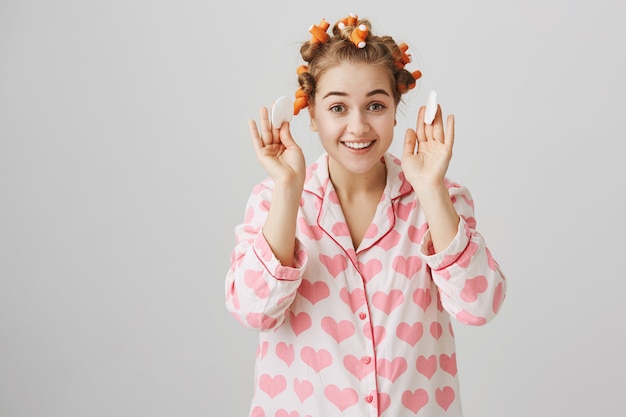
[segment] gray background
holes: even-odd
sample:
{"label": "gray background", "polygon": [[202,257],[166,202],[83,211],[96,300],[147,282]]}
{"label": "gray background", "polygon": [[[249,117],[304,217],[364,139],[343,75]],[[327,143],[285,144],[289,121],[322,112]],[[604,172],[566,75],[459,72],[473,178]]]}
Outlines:
{"label": "gray background", "polygon": [[[299,43],[308,38],[308,26],[326,17],[331,23],[351,12],[372,19],[376,33],[386,33],[409,44],[415,61],[407,68],[423,70],[424,77],[399,111],[397,146],[431,88],[437,90],[444,111],[457,116],[457,140],[449,175],[473,190],[479,227],[509,279],[509,295],[498,318],[483,328],[456,326],[459,368],[466,417],[612,415],[622,409],[626,377],[623,297],[625,288],[623,128],[626,61],[625,3],[607,0],[582,2],[537,0],[439,1],[277,1],[273,2],[128,0],[86,1],[1,0],[0,13],[0,416],[245,416],[251,395],[256,334],[241,327],[224,309],[224,279],[234,241],[233,227],[243,219],[244,205],[252,186],[264,177],[251,148],[246,122],[277,97],[295,92]],[[308,130],[307,111],[293,121],[293,132],[311,162],[322,150]]]}

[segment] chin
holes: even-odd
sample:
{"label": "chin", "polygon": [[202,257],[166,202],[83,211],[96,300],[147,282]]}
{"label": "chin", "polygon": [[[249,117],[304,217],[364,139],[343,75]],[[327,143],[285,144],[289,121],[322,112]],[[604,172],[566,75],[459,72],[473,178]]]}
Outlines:
{"label": "chin", "polygon": [[360,160],[354,160],[344,161],[341,165],[347,170],[354,174],[361,175],[369,174],[377,167],[381,164],[382,155],[377,154],[366,157]]}

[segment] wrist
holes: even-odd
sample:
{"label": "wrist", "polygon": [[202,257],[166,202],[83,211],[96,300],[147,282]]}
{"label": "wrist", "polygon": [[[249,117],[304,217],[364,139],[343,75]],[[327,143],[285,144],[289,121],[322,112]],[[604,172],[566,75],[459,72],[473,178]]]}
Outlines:
{"label": "wrist", "polygon": [[274,193],[281,193],[285,195],[298,195],[298,197],[302,194],[304,182],[295,177],[291,176],[286,178],[274,179]]}
{"label": "wrist", "polygon": [[441,181],[425,182],[417,182],[412,185],[419,199],[425,198],[429,198],[445,196],[449,198],[449,192],[444,181],[440,180]]}
{"label": "wrist", "polygon": [[272,206],[282,207],[282,210],[290,210],[295,209],[296,211],[301,202],[303,187],[294,181],[289,183],[283,183],[281,182],[276,184],[272,192]]}

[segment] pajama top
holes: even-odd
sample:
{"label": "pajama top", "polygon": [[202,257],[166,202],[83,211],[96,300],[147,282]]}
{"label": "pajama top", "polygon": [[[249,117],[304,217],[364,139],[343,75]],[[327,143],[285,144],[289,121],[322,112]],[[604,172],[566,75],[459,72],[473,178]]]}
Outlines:
{"label": "pajama top", "polygon": [[325,152],[316,162],[309,166],[297,218],[295,266],[282,266],[274,255],[262,233],[271,199],[273,183],[269,178],[255,187],[248,201],[244,223],[235,227],[236,241],[226,279],[226,307],[244,326],[260,330],[255,369],[255,387],[249,417],[363,417],[462,416],[454,339],[451,317],[465,324],[483,325],[496,315],[506,294],[506,280],[476,229],[472,199],[467,189],[446,179],[446,185],[460,219],[456,236],[445,250],[434,254],[426,219],[412,186],[405,178],[398,159],[389,153],[383,158],[387,171],[386,185],[372,222],[358,248],[354,249],[350,233],[328,172],[328,156]]}

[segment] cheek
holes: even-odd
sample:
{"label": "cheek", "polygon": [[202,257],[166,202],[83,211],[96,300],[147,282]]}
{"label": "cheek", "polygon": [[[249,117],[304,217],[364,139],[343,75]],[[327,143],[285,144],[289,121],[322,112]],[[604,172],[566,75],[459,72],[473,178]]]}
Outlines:
{"label": "cheek", "polygon": [[389,114],[389,116],[387,116],[378,120],[376,125],[377,129],[381,132],[393,132],[394,128],[397,123],[396,119],[395,114]]}
{"label": "cheek", "polygon": [[311,121],[315,127],[315,131],[320,133],[327,132],[335,132],[340,130],[340,124],[337,118],[332,117],[329,113],[325,112],[317,113],[317,116],[312,116]]}

